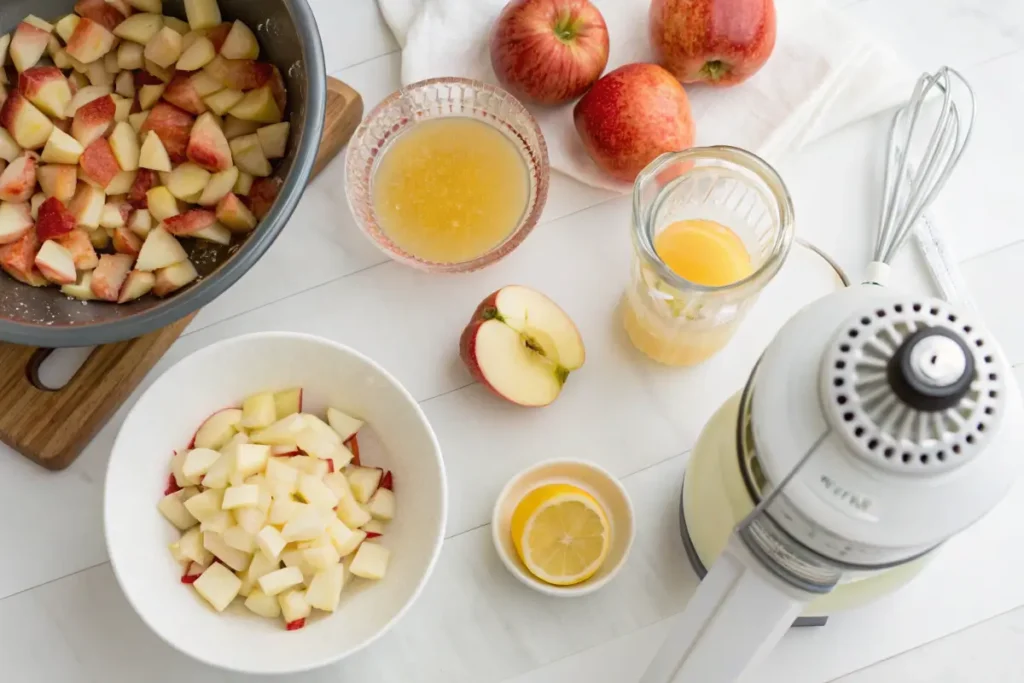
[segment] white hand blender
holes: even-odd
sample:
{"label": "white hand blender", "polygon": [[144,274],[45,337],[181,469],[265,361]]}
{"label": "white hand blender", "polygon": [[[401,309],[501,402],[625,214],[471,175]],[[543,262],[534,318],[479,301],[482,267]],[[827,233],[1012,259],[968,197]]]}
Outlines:
{"label": "white hand blender", "polygon": [[[866,283],[841,290],[806,307],[784,326],[766,350],[745,387],[728,434],[732,468],[723,473],[740,478],[755,507],[738,525],[642,678],[640,683],[733,683],[769,652],[810,602],[842,585],[852,575],[866,577],[914,562],[981,518],[1007,494],[1024,458],[1024,405],[1008,364],[993,338],[971,314],[941,300],[901,294],[885,288],[890,262],[920,216],[947,179],[967,143],[974,116],[974,99],[959,73],[947,68],[921,77],[909,103],[896,113],[891,128],[879,241]],[[941,93],[941,111],[917,165],[907,162],[925,99],[936,90]],[[954,79],[963,85],[969,98],[970,120],[962,121],[953,94]]]}

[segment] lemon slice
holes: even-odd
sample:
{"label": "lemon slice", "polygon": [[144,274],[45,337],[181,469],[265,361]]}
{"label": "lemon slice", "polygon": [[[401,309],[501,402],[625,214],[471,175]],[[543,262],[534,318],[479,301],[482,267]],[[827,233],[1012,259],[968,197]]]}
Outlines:
{"label": "lemon slice", "polygon": [[533,490],[518,503],[511,520],[512,539],[520,558],[529,571],[537,578],[549,584],[565,586],[581,583],[596,573],[608,554],[611,535],[608,519],[600,504],[586,491],[568,484],[548,484]]}

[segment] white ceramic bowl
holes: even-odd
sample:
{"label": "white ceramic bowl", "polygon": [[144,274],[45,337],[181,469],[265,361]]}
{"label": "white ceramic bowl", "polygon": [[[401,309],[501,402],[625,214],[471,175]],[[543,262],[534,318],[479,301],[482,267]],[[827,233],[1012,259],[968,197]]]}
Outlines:
{"label": "white ceramic bowl", "polygon": [[[252,334],[222,341],[194,353],[167,370],[141,397],[127,417],[114,444],[105,484],[104,525],[110,560],[122,589],[141,619],[171,646],[205,663],[233,671],[257,674],[298,672],[330,664],[368,645],[388,630],[414,602],[435,565],[442,544],[447,508],[445,472],[438,442],[418,404],[398,382],[373,361],[342,345],[309,335],[277,332]],[[240,402],[248,394],[291,387],[304,388],[304,411],[322,415],[328,404],[367,420],[360,434],[361,461],[393,470],[398,514],[380,541],[393,552],[388,573],[379,584],[358,580],[343,592],[340,608],[333,614],[317,613],[302,630],[287,632],[280,621],[257,617],[237,601],[222,614],[215,613],[189,586],[180,583],[181,567],[172,559],[167,546],[181,535],[156,510],[166,483],[173,451],[185,447],[199,424],[214,411]]]}
{"label": "white ceramic bowl", "polygon": [[[499,495],[493,511],[492,524],[492,536],[495,547],[506,568],[524,584],[540,592],[557,597],[576,597],[589,594],[601,588],[614,578],[628,557],[635,534],[635,526],[632,505],[627,493],[619,481],[608,472],[594,464],[577,460],[551,460],[537,464],[513,477]],[[511,519],[517,504],[530,492],[543,484],[566,483],[580,487],[592,495],[601,504],[609,520],[612,535],[609,553],[595,576],[579,584],[568,586],[551,585],[534,577],[520,559],[511,538]]]}

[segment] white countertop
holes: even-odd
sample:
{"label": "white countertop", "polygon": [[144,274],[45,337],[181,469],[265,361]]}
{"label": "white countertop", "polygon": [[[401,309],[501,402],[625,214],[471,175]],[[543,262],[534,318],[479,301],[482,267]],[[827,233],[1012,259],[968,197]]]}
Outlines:
{"label": "white countertop", "polygon": [[[542,224],[517,253],[498,266],[460,280],[425,276],[387,261],[351,224],[337,161],[308,191],[282,238],[239,284],[204,310],[156,370],[219,338],[259,329],[295,329],[328,336],[367,352],[395,374],[424,406],[445,450],[453,496],[445,551],[424,596],[397,630],[339,667],[282,680],[297,683],[346,680],[464,683],[554,683],[566,680],[629,683],[660,639],[665,619],[679,608],[691,576],[674,576],[681,554],[673,502],[688,451],[704,418],[742,380],[746,366],[709,368],[716,385],[704,406],[681,406],[675,414],[658,415],[659,401],[673,396],[670,382],[653,380],[651,365],[614,364],[614,357],[630,352],[619,345],[587,347],[594,372],[574,377],[561,401],[541,412],[511,410],[471,382],[452,351],[461,326],[478,300],[511,277],[521,277],[559,301],[569,298],[578,273],[564,263],[578,256],[625,268],[621,258],[587,242],[588,231],[628,225],[628,203],[556,175]],[[0,662],[11,683],[237,682],[244,679],[191,662],[162,643],[132,614],[107,565],[100,513],[106,458],[119,414],[72,467],[61,473],[48,473],[0,446],[0,549]],[[1019,120],[1024,107],[1024,5],[1017,0],[830,0],[867,25],[922,71],[947,63],[964,71],[978,95],[979,114],[974,141],[936,206],[973,297],[1024,381],[1024,320],[1016,293],[1024,289],[1024,242],[1019,229],[1019,198],[1024,137]],[[837,622],[845,641],[823,640],[819,649],[785,645],[765,682],[862,683],[997,683],[1024,680],[1024,607],[1003,614],[991,591],[976,600],[971,588],[993,576],[1015,577],[1013,568],[980,566],[972,577],[969,557],[962,557],[956,585],[938,586],[933,580],[892,597],[890,605]],[[640,532],[630,569],[597,596],[576,601],[554,601],[524,590],[508,576],[492,550],[487,522],[492,501],[507,477],[533,461],[561,455],[593,458],[621,478],[635,501]],[[361,91],[368,109],[398,85],[399,54],[372,0],[310,0],[320,23],[329,71]],[[920,636],[914,649],[877,647],[885,616],[938,604],[963,613],[963,631]],[[571,312],[583,330],[606,324],[623,275],[594,280],[591,297],[574,297]],[[857,647],[879,653],[856,665],[828,666],[807,657],[833,658]],[[629,400],[604,400],[586,384],[616,381]],[[806,668],[818,671],[857,672],[806,679]],[[420,669],[397,654],[417,651]],[[440,297],[450,304],[438,311],[425,304]],[[472,409],[480,420],[459,419]],[[792,641],[819,637],[800,633]],[[953,547],[967,555],[972,545]]]}

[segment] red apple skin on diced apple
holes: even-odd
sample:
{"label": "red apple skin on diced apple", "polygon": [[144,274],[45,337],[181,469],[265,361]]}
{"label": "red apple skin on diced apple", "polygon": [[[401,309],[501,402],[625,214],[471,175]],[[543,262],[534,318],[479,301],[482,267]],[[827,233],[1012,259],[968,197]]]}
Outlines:
{"label": "red apple skin on diced apple", "polygon": [[54,241],[46,241],[41,246],[35,258],[35,265],[48,281],[59,285],[72,284],[78,279],[72,256],[66,249]]}
{"label": "red apple skin on diced apple", "polygon": [[225,171],[233,165],[231,149],[221,129],[214,120],[207,117],[200,117],[191,132],[186,152],[188,159],[211,172]]}
{"label": "red apple skin on diced apple", "polygon": [[274,67],[267,63],[250,60],[229,60],[219,56],[203,68],[212,76],[227,88],[235,90],[247,91],[261,87],[273,78]]}
{"label": "red apple skin on diced apple", "polygon": [[91,288],[93,293],[97,298],[107,301],[113,302],[117,301],[123,284],[134,262],[134,257],[123,254],[105,254],[100,257],[97,267],[93,272]]}
{"label": "red apple skin on diced apple", "polygon": [[232,22],[225,22],[204,31],[206,38],[210,40],[213,45],[216,52],[219,53],[227,37],[231,30],[232,26]]}
{"label": "red apple skin on diced apple", "polygon": [[127,197],[128,202],[136,209],[145,209],[148,207],[147,192],[158,184],[159,177],[156,171],[140,168],[137,173]]}
{"label": "red apple skin on diced apple", "polygon": [[111,31],[126,18],[124,14],[106,0],[82,0],[74,5],[74,12],[82,17],[85,17],[101,25],[109,31]]}
{"label": "red apple skin on diced apple", "polygon": [[35,153],[25,152],[14,160],[0,175],[0,200],[8,202],[19,203],[28,202],[35,190],[37,161]]}
{"label": "red apple skin on diced apple", "polygon": [[271,75],[269,81],[273,95],[279,111],[282,115],[286,112],[287,106],[287,91],[283,77],[276,65],[271,65]]}
{"label": "red apple skin on diced apple", "polygon": [[74,196],[77,188],[78,178],[78,169],[76,165],[58,164],[44,164],[38,166],[36,174],[40,186],[45,194],[49,197],[55,197],[63,201],[70,201]]}
{"label": "red apple skin on diced apple", "polygon": [[190,80],[191,74],[179,71],[167,86],[162,96],[164,100],[187,112],[197,115],[205,112],[207,108]]}
{"label": "red apple skin on diced apple", "polygon": [[164,222],[165,229],[171,234],[177,236],[188,236],[193,234],[216,223],[216,217],[214,213],[210,211],[202,209],[194,209],[182,214],[168,218]]}
{"label": "red apple skin on diced apple", "polygon": [[28,118],[29,120],[46,116],[40,111],[18,90],[12,90],[0,109],[0,123],[22,147],[30,146],[34,149],[44,147],[46,139],[39,140],[41,136],[33,135],[29,141],[28,134],[18,130],[24,126],[18,124]]}
{"label": "red apple skin on diced apple", "polygon": [[155,283],[155,275],[150,272],[132,270],[128,275],[123,285],[118,299],[118,303],[125,303],[140,298],[151,291]]}
{"label": "red apple skin on diced apple", "polygon": [[76,228],[76,221],[74,217],[65,206],[61,200],[52,197],[45,200],[39,207],[36,223],[36,232],[41,242],[68,234]]}
{"label": "red apple skin on diced apple", "polygon": [[127,227],[119,227],[114,230],[112,241],[115,251],[119,253],[129,255],[134,259],[138,255],[142,245],[142,240]]}
{"label": "red apple skin on diced apple", "polygon": [[393,490],[393,474],[389,469],[384,475],[382,479],[380,484],[380,488],[394,491]]}
{"label": "red apple skin on diced apple", "polygon": [[106,138],[100,138],[88,145],[82,155],[80,161],[80,165],[86,175],[101,187],[105,187],[120,173],[120,169],[109,143]]}
{"label": "red apple skin on diced apple", "polygon": [[84,16],[79,22],[67,43],[66,50],[67,54],[83,63],[88,64],[105,55],[113,46],[116,39],[113,34],[100,24]]}
{"label": "red apple skin on diced apple", "polygon": [[144,139],[145,135],[151,130],[155,132],[163,144],[173,164],[179,164],[187,161],[187,149],[194,118],[191,114],[165,102],[160,102],[154,106],[140,130],[140,137]]}
{"label": "red apple skin on diced apple", "polygon": [[[64,119],[63,109],[70,100],[73,93],[66,78],[58,68],[51,66],[36,66],[26,70],[19,76],[18,89],[31,101],[39,107],[58,111],[49,111],[51,118],[55,115],[59,119]],[[51,101],[55,106],[46,107]]]}
{"label": "red apple skin on diced apple", "polygon": [[252,230],[256,224],[256,218],[238,196],[230,192],[218,202],[216,209],[216,216],[219,221],[234,232],[246,232]]}
{"label": "red apple skin on diced apple", "polygon": [[254,181],[248,197],[250,208],[257,219],[262,219],[268,214],[284,182],[280,178],[272,177],[270,178],[259,178]]}
{"label": "red apple skin on diced apple", "polygon": [[361,466],[360,452],[357,434],[353,434],[344,444],[349,450],[353,454],[353,458],[350,464],[357,466]]}
{"label": "red apple skin on diced apple", "polygon": [[116,105],[110,95],[104,95],[80,107],[75,113],[72,124],[72,136],[81,143],[84,147],[88,147],[92,142],[105,136],[108,130],[113,123],[116,109]]}
{"label": "red apple skin on diced apple", "polygon": [[134,82],[136,90],[146,85],[160,85],[164,82],[159,78],[142,69],[138,69],[133,72]]}
{"label": "red apple skin on diced apple", "polygon": [[4,203],[0,209],[0,244],[7,244],[19,241],[28,232],[34,232],[30,209],[28,203]]}
{"label": "red apple skin on diced apple", "polygon": [[24,71],[35,65],[45,52],[50,36],[48,32],[27,22],[20,22],[16,28],[11,41],[8,52],[18,71]]}
{"label": "red apple skin on diced apple", "polygon": [[22,282],[33,279],[32,274],[36,270],[34,262],[40,243],[34,231],[28,230],[16,241],[0,246],[0,264],[6,272]]}
{"label": "red apple skin on diced apple", "polygon": [[79,271],[92,270],[98,265],[98,256],[86,230],[80,228],[76,228],[70,232],[54,239],[71,252],[76,266]]}

